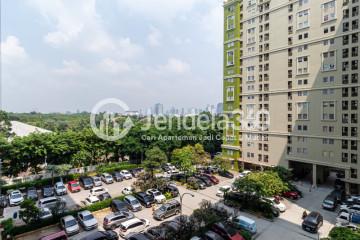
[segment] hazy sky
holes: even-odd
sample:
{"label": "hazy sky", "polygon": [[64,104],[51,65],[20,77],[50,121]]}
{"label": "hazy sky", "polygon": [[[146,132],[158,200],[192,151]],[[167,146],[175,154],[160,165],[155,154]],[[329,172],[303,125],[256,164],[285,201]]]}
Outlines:
{"label": "hazy sky", "polygon": [[99,101],[105,98],[114,97],[123,100],[134,110],[150,106],[159,101],[166,106],[189,107],[202,107],[208,103],[214,104],[221,101],[222,91],[222,41],[223,17],[221,0],[36,0],[1,0],[1,93],[2,107],[8,111],[27,112],[33,110],[47,112],[62,111],[89,110]]}

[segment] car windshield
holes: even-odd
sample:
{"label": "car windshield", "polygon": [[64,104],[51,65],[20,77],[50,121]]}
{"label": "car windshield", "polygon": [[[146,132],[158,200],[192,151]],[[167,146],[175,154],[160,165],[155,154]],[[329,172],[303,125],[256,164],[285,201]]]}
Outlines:
{"label": "car windshield", "polygon": [[91,179],[87,178],[83,180],[85,184],[91,184],[92,183]]}
{"label": "car windshield", "polygon": [[162,194],[160,192],[156,191],[152,193],[154,194],[152,195],[156,196],[160,196]]}
{"label": "car windshield", "polygon": [[58,187],[56,188],[61,189],[65,189],[65,186],[63,185],[58,185]]}
{"label": "car windshield", "polygon": [[11,195],[11,199],[14,199],[21,198],[21,194],[20,193],[16,193]]}
{"label": "car windshield", "polygon": [[72,220],[65,222],[65,227],[69,227],[77,225],[77,223],[75,219],[72,219]]}
{"label": "car windshield", "polygon": [[113,177],[110,175],[104,176],[108,179],[111,179]]}
{"label": "car windshield", "polygon": [[77,183],[72,183],[71,186],[74,187],[78,187],[80,185]]}
{"label": "car windshield", "polygon": [[129,174],[129,172],[127,171],[123,171],[123,174]]}
{"label": "car windshield", "polygon": [[335,203],[333,201],[329,200],[324,200],[325,205],[326,204],[333,205]]}
{"label": "car windshield", "polygon": [[95,176],[93,180],[96,181],[100,181],[100,178],[96,177]]}
{"label": "car windshield", "polygon": [[83,219],[86,221],[90,220],[94,218],[92,214],[87,215],[83,216]]}
{"label": "car windshield", "polygon": [[161,211],[167,211],[165,210],[167,209],[164,205],[159,208]]}
{"label": "car windshield", "polygon": [[136,205],[134,204],[139,204],[138,200],[133,200],[132,199],[131,204]]}

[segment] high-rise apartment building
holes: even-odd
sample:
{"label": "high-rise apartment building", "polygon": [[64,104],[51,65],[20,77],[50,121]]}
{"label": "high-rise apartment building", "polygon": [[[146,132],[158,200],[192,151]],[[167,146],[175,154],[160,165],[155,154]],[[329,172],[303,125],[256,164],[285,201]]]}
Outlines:
{"label": "high-rise apartment building", "polygon": [[159,103],[156,103],[154,107],[154,115],[163,115],[164,113],[164,111],[163,104]]}
{"label": "high-rise apartment building", "polygon": [[359,64],[360,0],[229,0],[224,2],[224,112],[228,114],[230,120],[224,133],[223,154],[237,165],[261,168],[280,165],[292,169],[297,175],[310,176],[314,185],[327,181],[330,172],[339,172],[338,176],[343,175],[347,191],[360,192],[360,161],[359,80],[360,68]]}

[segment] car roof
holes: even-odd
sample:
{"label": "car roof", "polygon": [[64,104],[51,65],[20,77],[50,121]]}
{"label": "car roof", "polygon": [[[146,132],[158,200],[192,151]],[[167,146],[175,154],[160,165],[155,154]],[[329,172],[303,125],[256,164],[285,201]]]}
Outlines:
{"label": "car roof", "polygon": [[42,202],[47,200],[51,200],[56,199],[57,201],[57,197],[53,196],[51,197],[43,198],[38,201]]}
{"label": "car roof", "polygon": [[138,218],[134,218],[129,220],[128,220],[121,223],[123,226],[128,226],[134,223],[140,222],[142,221]]}
{"label": "car roof", "polygon": [[11,194],[16,194],[21,193],[20,190],[14,190],[9,193]]}
{"label": "car roof", "polygon": [[127,195],[126,197],[125,195],[125,199],[132,200],[136,200],[136,198],[135,197],[131,195]]}
{"label": "car roof", "polygon": [[85,216],[86,215],[92,215],[92,213],[88,210],[84,210],[77,213],[80,214],[81,214]]}
{"label": "car roof", "polygon": [[75,219],[72,215],[66,215],[68,216],[64,216],[62,219],[65,221],[69,221]]}
{"label": "car roof", "polygon": [[78,181],[74,180],[68,182],[69,184],[78,183]]}
{"label": "car roof", "polygon": [[256,222],[252,219],[244,216],[238,216],[237,219],[245,221],[249,223],[250,224],[252,224]]}

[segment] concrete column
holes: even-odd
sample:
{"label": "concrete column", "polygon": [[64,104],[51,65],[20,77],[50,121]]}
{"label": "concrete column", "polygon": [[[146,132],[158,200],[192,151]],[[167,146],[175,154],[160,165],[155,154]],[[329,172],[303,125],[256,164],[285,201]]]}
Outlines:
{"label": "concrete column", "polygon": [[312,185],[314,188],[317,187],[317,165],[315,164],[313,164],[312,175]]}
{"label": "concrete column", "polygon": [[350,183],[346,182],[345,183],[345,193],[348,195],[350,195]]}

